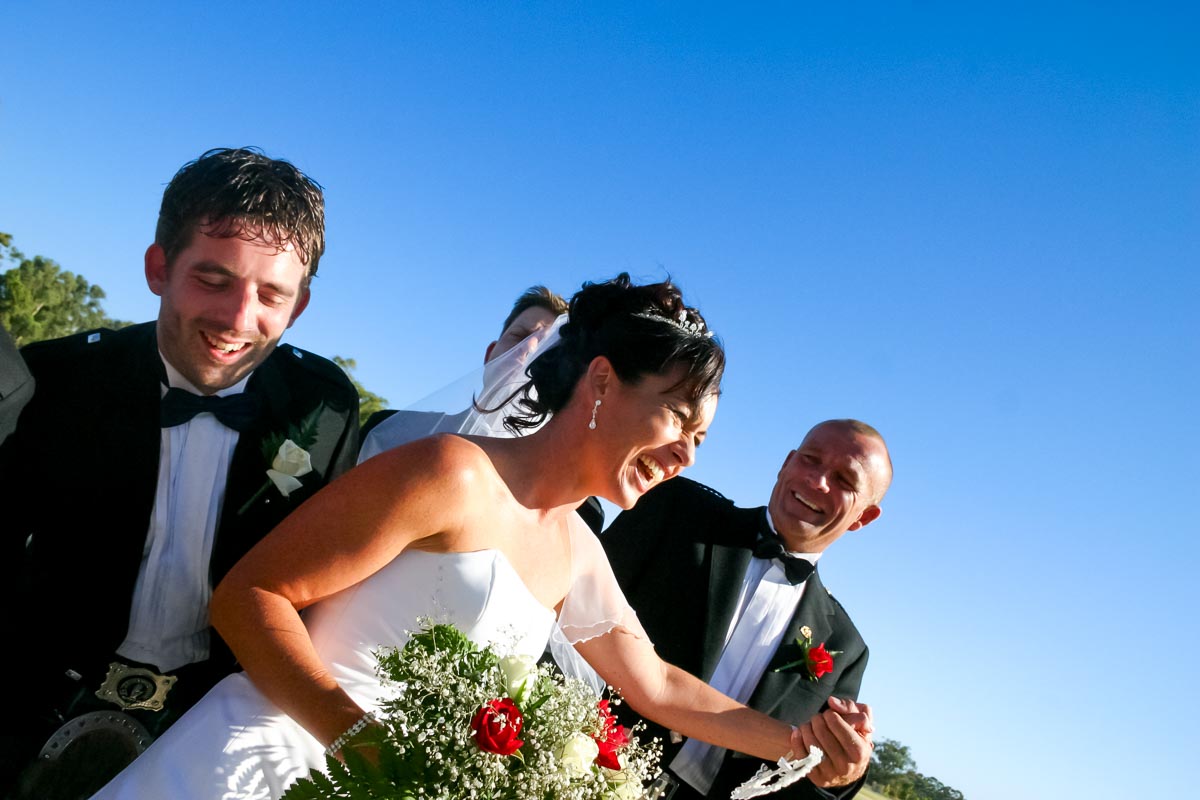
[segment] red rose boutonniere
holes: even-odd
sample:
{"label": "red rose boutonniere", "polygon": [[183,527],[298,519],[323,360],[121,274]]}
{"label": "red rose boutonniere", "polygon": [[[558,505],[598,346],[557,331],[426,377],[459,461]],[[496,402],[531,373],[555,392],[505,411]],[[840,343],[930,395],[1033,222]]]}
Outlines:
{"label": "red rose boutonniere", "polygon": [[840,655],[843,651],[831,651],[827,650],[824,642],[814,646],[812,642],[812,631],[807,625],[800,629],[801,637],[796,640],[796,644],[803,649],[803,658],[780,667],[774,671],[780,672],[797,667],[802,666],[806,669],[809,680],[816,681],[823,676],[832,672],[834,667],[834,656]]}

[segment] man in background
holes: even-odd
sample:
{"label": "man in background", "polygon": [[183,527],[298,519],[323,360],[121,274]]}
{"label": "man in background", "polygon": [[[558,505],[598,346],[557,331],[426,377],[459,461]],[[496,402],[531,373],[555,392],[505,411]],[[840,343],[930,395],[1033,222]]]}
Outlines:
{"label": "man in background", "polygon": [[[486,346],[484,356],[484,390],[490,378],[487,365],[523,342],[529,356],[535,352],[539,341],[530,337],[549,328],[560,315],[567,312],[568,304],[561,296],[540,285],[535,285],[526,290],[518,297],[503,324],[499,337]],[[381,452],[436,432],[446,431],[457,432],[469,414],[469,408],[453,413],[438,411],[419,411],[386,409],[372,414],[363,426],[361,434],[363,442],[358,459],[359,463]]]}

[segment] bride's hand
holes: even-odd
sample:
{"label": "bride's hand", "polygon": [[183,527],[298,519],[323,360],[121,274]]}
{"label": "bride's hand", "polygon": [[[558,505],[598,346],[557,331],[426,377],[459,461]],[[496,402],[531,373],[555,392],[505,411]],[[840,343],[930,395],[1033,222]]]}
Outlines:
{"label": "bride's hand", "polygon": [[350,737],[342,747],[332,755],[345,765],[347,752],[352,751],[373,766],[378,766],[380,759],[380,744],[387,730],[378,722],[371,722],[362,730]]}

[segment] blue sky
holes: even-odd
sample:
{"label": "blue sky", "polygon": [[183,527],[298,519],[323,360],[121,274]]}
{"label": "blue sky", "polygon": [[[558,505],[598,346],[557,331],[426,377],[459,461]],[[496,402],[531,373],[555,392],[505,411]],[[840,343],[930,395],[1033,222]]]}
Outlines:
{"label": "blue sky", "polygon": [[211,4],[190,8],[134,2],[105,7],[19,2],[6,5],[0,63],[0,225],[26,253],[47,255],[105,288],[111,315],[142,321],[157,311],[140,269],[164,185],[181,164],[213,146],[255,145],[296,163],[327,187],[329,245],[309,308],[287,339],[314,351],[357,358],[359,379],[401,406],[477,366],[514,296],[538,281],[565,293],[624,269],[645,280],[672,275],[724,339],[731,359],[720,411],[692,474],[748,506],[765,502],[779,464],[813,422],[852,415],[875,424],[889,440],[898,474],[879,521],[831,548],[820,569],[873,648],[862,696],[875,705],[880,733],[908,743],[920,767],[976,799],[1191,795],[1197,716],[1196,500],[1200,228],[1200,18],[1189,4],[736,4]]}

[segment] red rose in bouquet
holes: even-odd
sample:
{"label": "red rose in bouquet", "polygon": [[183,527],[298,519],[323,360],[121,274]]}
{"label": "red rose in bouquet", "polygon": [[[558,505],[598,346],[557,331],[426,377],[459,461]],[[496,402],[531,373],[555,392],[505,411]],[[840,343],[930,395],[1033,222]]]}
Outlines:
{"label": "red rose in bouquet", "polygon": [[481,750],[507,756],[511,755],[523,746],[524,742],[519,738],[524,722],[523,716],[516,704],[509,698],[489,700],[475,714],[471,723],[472,735]]}
{"label": "red rose in bouquet", "polygon": [[617,722],[610,709],[608,700],[604,699],[597,702],[600,715],[601,731],[597,736],[593,737],[599,749],[599,753],[594,761],[597,765],[613,770],[620,770],[622,766],[619,760],[618,751],[630,742],[625,728]]}

